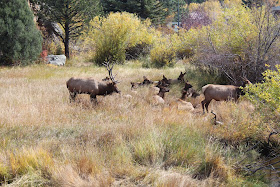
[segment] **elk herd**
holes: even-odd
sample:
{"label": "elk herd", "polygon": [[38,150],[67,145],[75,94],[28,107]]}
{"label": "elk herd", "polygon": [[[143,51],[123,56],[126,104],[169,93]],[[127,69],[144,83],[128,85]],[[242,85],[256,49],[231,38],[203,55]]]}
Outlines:
{"label": "elk herd", "polygon": [[[185,81],[184,77],[186,73],[181,72],[177,79],[168,79],[163,75],[162,79],[158,81],[149,80],[145,75],[142,82],[131,82],[131,90],[135,90],[140,87],[149,86],[149,92],[148,94],[149,102],[154,105],[163,104],[165,103],[165,93],[170,91],[170,86],[176,84],[185,84],[181,92],[182,96],[170,104],[175,104],[180,109],[185,109],[191,111],[199,105],[197,104],[186,102],[187,98],[192,98],[194,99],[198,97],[202,94],[204,95],[204,99],[201,102],[203,113],[205,108],[208,114],[208,106],[212,100],[220,101],[224,101],[231,100],[237,101],[240,95],[244,95],[243,89],[240,87],[232,85],[224,85],[208,84],[202,87],[201,94],[198,93],[188,81]],[[105,66],[110,76],[99,81],[92,78],[81,78],[73,77],[69,79],[66,83],[70,96],[70,102],[75,101],[76,95],[79,94],[89,94],[91,102],[97,103],[97,99],[96,96],[99,95],[105,96],[111,94],[115,92],[120,94],[120,91],[117,87],[118,80],[117,82],[114,75],[113,77],[112,71],[115,64],[111,65],[108,63],[102,64]],[[244,79],[244,83],[241,87],[246,87],[246,84],[251,84],[249,80]]]}

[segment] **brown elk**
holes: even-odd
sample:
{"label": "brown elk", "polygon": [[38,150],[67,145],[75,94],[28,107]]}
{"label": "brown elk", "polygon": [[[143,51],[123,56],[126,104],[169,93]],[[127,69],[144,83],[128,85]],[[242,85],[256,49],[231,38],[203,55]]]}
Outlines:
{"label": "brown elk", "polygon": [[161,86],[163,87],[150,87],[149,92],[149,96],[150,102],[154,105],[163,104],[165,103],[164,99],[166,91],[167,92],[169,92],[169,88],[165,87]]}
{"label": "brown elk", "polygon": [[190,97],[195,98],[199,96],[200,96],[200,94],[196,92],[193,88],[193,86],[187,82],[186,81],[185,85],[184,89],[183,87],[181,99],[184,100],[187,98],[185,97]]}
{"label": "brown elk", "polygon": [[143,80],[144,78],[143,82],[131,82],[131,89],[136,88],[140,87],[138,86],[143,86],[153,84],[154,82],[150,80],[145,76],[143,76]]}
{"label": "brown elk", "polygon": [[160,89],[158,94],[157,95],[164,99],[165,95],[165,93],[170,91],[169,88],[161,86],[158,88]]}
{"label": "brown elk", "polygon": [[178,78],[176,79],[168,79],[164,76],[166,75],[163,75],[163,79],[161,81],[166,84],[170,85],[171,84],[177,84],[183,82],[185,82],[184,77],[186,73],[187,72],[183,73],[181,72]]}
{"label": "brown elk", "polygon": [[110,80],[106,81],[98,81],[92,78],[79,78],[73,77],[69,79],[66,83],[68,89],[70,94],[70,102],[75,100],[76,95],[79,94],[89,94],[91,102],[96,100],[96,96],[99,95],[104,95],[102,96],[108,95],[114,93],[112,92],[120,93],[116,85],[119,82],[114,80],[115,77],[112,75],[112,71],[114,64],[111,66],[107,61],[107,63],[102,64],[105,65],[108,71]]}
{"label": "brown elk", "polygon": [[[209,84],[202,87],[202,93],[204,94],[205,98],[201,103],[202,104],[203,114],[204,112],[204,107],[206,108],[207,114],[208,112],[208,107],[212,99],[216,100],[217,101],[223,101],[232,100],[237,101],[237,100],[240,96],[245,94],[242,89],[238,86],[230,85],[221,85]],[[250,84],[252,83],[248,80],[246,80],[242,86],[243,87],[247,86],[246,85],[246,84]]]}

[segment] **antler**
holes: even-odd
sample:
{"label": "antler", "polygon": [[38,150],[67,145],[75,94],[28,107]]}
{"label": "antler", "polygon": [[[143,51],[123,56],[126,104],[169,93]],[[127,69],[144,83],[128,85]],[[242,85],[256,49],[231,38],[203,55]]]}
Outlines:
{"label": "antler", "polygon": [[109,62],[105,62],[103,63],[102,63],[106,68],[107,69],[109,74],[109,78],[110,78],[112,82],[117,83],[120,81],[116,81],[115,78],[117,74],[114,76],[112,74],[112,70],[114,66],[114,64],[111,65],[111,67]]}

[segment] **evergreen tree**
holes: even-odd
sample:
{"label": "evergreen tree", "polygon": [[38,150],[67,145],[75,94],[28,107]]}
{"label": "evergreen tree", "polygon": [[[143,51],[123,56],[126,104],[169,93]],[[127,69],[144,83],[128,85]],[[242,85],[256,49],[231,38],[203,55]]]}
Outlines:
{"label": "evergreen tree", "polygon": [[1,0],[0,3],[0,59],[1,57],[0,64],[10,65],[13,64],[27,64],[31,62],[37,58],[40,53],[42,49],[42,38],[41,34],[35,25],[33,18],[33,14],[28,5],[27,1],[23,0]]}
{"label": "evergreen tree", "polygon": [[35,4],[40,5],[40,9],[38,11],[38,16],[42,19],[58,23],[61,25],[64,31],[65,32],[61,33],[54,31],[62,40],[64,44],[66,57],[69,58],[70,54],[69,46],[70,40],[80,35],[86,24],[100,11],[99,0],[32,0],[32,3]]}
{"label": "evergreen tree", "polygon": [[163,4],[166,9],[168,10],[168,15],[170,15],[174,14],[175,20],[176,21],[178,21],[178,18],[179,20],[181,16],[182,15],[186,13],[184,8],[186,4],[195,3],[202,3],[206,1],[207,0],[160,0]]}
{"label": "evergreen tree", "polygon": [[130,13],[134,13],[138,15],[140,17],[144,19],[150,18],[151,19],[153,23],[159,23],[163,22],[163,21],[167,15],[167,11],[163,10],[166,8],[163,5],[163,3],[157,0],[101,0],[103,8],[105,13],[114,12],[121,12],[125,11]]}
{"label": "evergreen tree", "polygon": [[242,3],[246,6],[250,8],[254,7],[254,6],[258,7],[263,5],[264,3],[264,1],[262,0],[242,0]]}

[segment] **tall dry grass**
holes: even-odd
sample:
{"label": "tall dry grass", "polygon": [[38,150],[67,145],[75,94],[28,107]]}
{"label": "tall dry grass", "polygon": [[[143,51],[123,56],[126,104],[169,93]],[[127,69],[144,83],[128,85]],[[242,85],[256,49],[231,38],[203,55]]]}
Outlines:
{"label": "tall dry grass", "polygon": [[[40,65],[26,67],[4,68],[0,69],[0,159],[0,184],[8,184],[14,186],[154,186],[217,186],[266,184],[257,178],[253,180],[247,180],[244,176],[233,169],[237,161],[247,155],[239,148],[224,147],[220,140],[225,140],[233,143],[246,141],[247,138],[255,138],[259,136],[260,120],[254,114],[250,104],[243,101],[239,103],[213,103],[209,106],[218,114],[218,120],[223,121],[224,126],[213,126],[212,114],[202,115],[202,110],[198,107],[194,112],[182,111],[168,105],[180,97],[181,85],[174,86],[166,96],[166,104],[162,106],[152,106],[146,96],[149,88],[139,88],[136,93],[130,90],[130,81],[141,81],[144,75],[153,80],[160,80],[163,74],[171,78],[176,78],[185,67],[179,65],[169,69],[144,69],[136,66],[116,66],[113,71],[118,74],[116,78],[122,82],[118,85],[123,95],[115,94],[104,97],[98,96],[98,105],[91,105],[88,95],[78,95],[76,103],[69,103],[69,94],[66,87],[66,82],[71,76],[86,77],[92,76],[100,80],[108,75],[104,67],[57,67]],[[132,98],[123,97],[124,94],[131,94]],[[239,150],[242,154],[235,154]]]}

